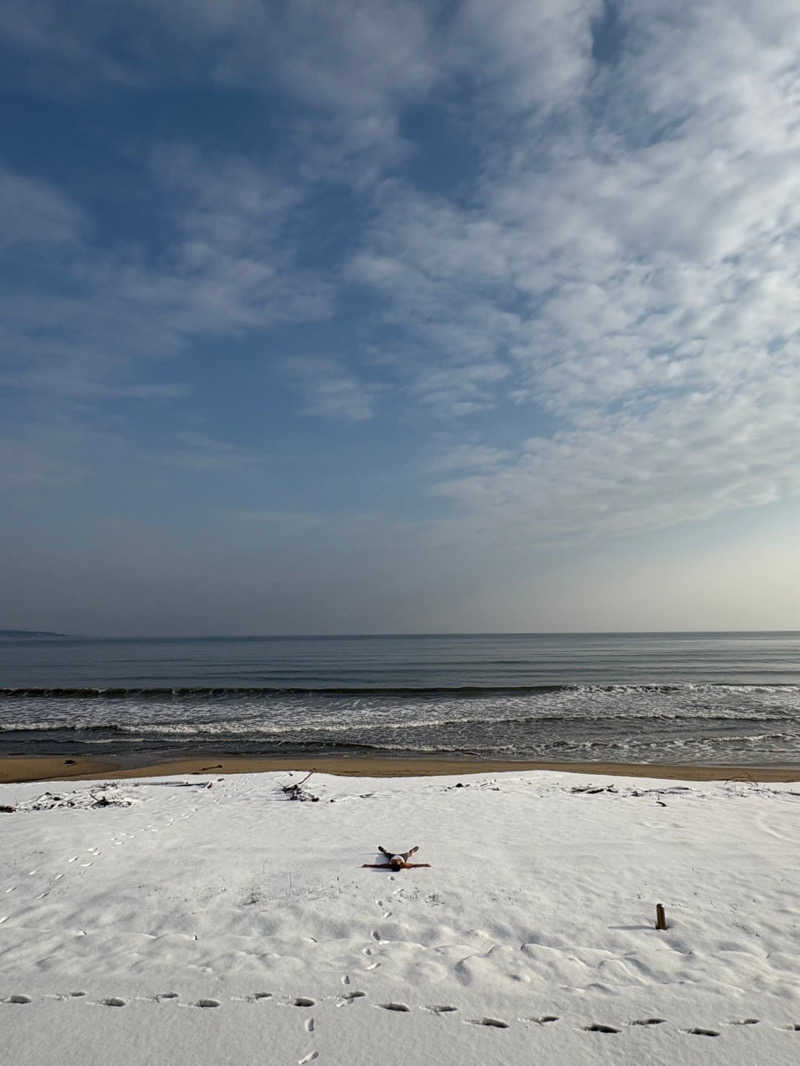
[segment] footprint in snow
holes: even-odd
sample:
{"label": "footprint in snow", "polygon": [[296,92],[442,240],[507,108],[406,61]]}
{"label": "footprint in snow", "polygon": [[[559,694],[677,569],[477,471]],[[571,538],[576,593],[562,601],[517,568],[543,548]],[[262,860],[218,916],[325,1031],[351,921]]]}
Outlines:
{"label": "footprint in snow", "polygon": [[31,998],[25,995],[19,994],[15,994],[8,997],[5,1002],[12,1004],[27,1004],[31,1002]]}
{"label": "footprint in snow", "polygon": [[310,1007],[315,1005],[315,1000],[309,997],[297,996],[293,1002],[293,1005],[297,1007]]}
{"label": "footprint in snow", "polygon": [[313,1032],[315,1027],[315,1023],[313,1018],[308,1018],[304,1023],[304,1027],[307,1032]]}
{"label": "footprint in snow", "polygon": [[608,1025],[597,1023],[592,1024],[592,1025],[584,1027],[585,1031],[590,1032],[598,1032],[608,1034],[617,1034],[621,1031],[614,1027]]}
{"label": "footprint in snow", "polygon": [[510,1024],[507,1022],[501,1019],[490,1017],[485,1017],[481,1019],[472,1020],[472,1024],[494,1028],[503,1029],[510,1028]]}
{"label": "footprint in snow", "polygon": [[379,1006],[386,1010],[396,1012],[401,1012],[405,1013],[410,1012],[410,1008],[406,1004],[399,1002],[390,1002],[379,1004]]}
{"label": "footprint in snow", "polygon": [[194,1006],[201,1008],[215,1008],[220,1006],[220,1002],[213,999],[200,999],[194,1003]]}
{"label": "footprint in snow", "polygon": [[111,1007],[122,1007],[126,1005],[124,1000],[120,998],[116,997],[110,997],[103,1000],[102,1003],[103,1005]]}
{"label": "footprint in snow", "polygon": [[695,1027],[684,1031],[691,1035],[700,1035],[710,1037],[717,1037],[720,1035],[718,1031],[699,1027]]}
{"label": "footprint in snow", "polygon": [[655,1017],[650,1018],[634,1020],[630,1022],[631,1025],[642,1026],[663,1024],[666,1019]]}
{"label": "footprint in snow", "polygon": [[459,1009],[455,1006],[447,1005],[435,1005],[428,1008],[431,1012],[437,1014],[441,1014],[455,1012]]}
{"label": "footprint in snow", "polygon": [[298,1066],[304,1066],[319,1057],[319,1052],[315,1050],[309,1053],[299,1060],[298,1061]]}

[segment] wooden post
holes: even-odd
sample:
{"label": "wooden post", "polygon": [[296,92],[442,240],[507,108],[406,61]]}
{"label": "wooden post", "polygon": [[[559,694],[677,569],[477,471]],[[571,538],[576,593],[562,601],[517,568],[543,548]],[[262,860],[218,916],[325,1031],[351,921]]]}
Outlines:
{"label": "wooden post", "polygon": [[656,930],[667,930],[667,925],[664,906],[660,903],[656,905]]}

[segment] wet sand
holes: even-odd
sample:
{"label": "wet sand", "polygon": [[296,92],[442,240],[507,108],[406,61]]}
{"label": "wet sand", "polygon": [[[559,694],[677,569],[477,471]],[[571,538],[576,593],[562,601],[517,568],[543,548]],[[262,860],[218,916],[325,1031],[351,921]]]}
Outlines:
{"label": "wet sand", "polygon": [[213,773],[226,774],[300,770],[355,777],[402,777],[463,775],[538,770],[632,777],[703,781],[719,780],[768,781],[800,781],[800,764],[789,764],[780,766],[690,765],[658,763],[560,762],[505,761],[465,759],[319,756],[248,757],[207,755],[202,757],[186,758],[136,764],[130,759],[91,759],[79,756],[7,756],[0,758],[0,782],[57,781],[72,779],[92,780]]}

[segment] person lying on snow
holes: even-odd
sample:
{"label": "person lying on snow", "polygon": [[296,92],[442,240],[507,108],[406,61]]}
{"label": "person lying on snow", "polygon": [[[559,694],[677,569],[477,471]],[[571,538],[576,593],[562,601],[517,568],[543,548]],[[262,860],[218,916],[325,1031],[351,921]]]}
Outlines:
{"label": "person lying on snow", "polygon": [[411,868],[426,867],[430,867],[429,863],[411,863],[407,860],[419,850],[418,846],[413,847],[408,851],[404,853],[393,853],[378,845],[378,850],[389,860],[385,863],[375,864],[362,864],[362,868],[370,868],[398,870]]}

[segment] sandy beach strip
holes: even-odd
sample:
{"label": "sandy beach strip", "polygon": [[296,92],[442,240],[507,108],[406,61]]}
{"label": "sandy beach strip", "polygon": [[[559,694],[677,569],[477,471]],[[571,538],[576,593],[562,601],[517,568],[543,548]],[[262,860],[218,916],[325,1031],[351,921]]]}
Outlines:
{"label": "sandy beach strip", "polygon": [[230,774],[304,770],[348,777],[385,778],[452,776],[525,771],[551,771],[598,775],[698,781],[733,780],[759,782],[800,782],[800,763],[774,766],[644,763],[500,761],[463,758],[420,757],[272,756],[254,756],[207,755],[149,762],[146,755],[140,763],[130,756],[123,758],[94,759],[83,756],[0,756],[0,783],[58,780],[99,780],[211,773]]}

